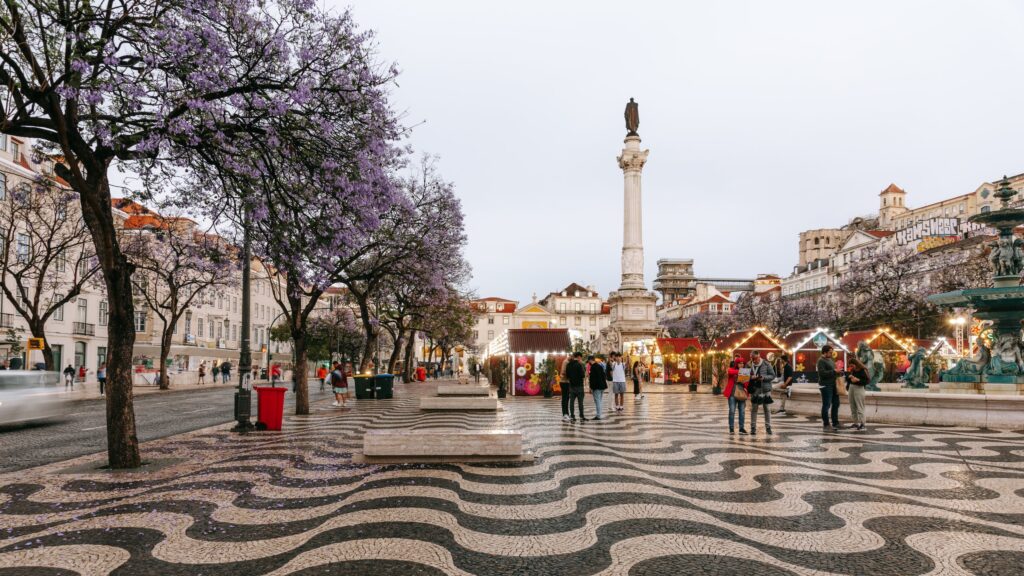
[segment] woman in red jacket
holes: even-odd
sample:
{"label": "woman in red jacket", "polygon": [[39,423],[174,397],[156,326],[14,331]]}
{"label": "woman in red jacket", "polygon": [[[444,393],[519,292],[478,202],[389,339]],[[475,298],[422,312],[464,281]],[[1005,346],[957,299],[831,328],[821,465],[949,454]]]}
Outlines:
{"label": "woman in red jacket", "polygon": [[723,394],[727,399],[729,411],[728,413],[729,429],[730,434],[735,432],[734,426],[735,414],[738,410],[739,416],[740,435],[746,435],[745,424],[745,400],[738,400],[733,396],[737,385],[742,386],[744,390],[747,390],[747,382],[737,382],[740,372],[744,367],[744,360],[738,357],[730,363],[727,373],[727,384]]}

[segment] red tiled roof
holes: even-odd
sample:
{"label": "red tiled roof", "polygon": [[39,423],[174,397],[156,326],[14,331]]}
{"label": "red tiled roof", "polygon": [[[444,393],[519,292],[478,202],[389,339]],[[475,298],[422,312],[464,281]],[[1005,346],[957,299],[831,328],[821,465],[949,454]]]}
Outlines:
{"label": "red tiled roof", "polygon": [[879,195],[883,195],[887,193],[905,193],[905,191],[893,183],[891,183],[888,187],[883,190]]}
{"label": "red tiled roof", "polygon": [[571,350],[571,344],[567,329],[508,329],[509,352],[521,354],[533,352],[566,352]]}
{"label": "red tiled roof", "polygon": [[877,238],[882,238],[890,236],[896,233],[895,231],[883,230],[867,230],[866,233]]}

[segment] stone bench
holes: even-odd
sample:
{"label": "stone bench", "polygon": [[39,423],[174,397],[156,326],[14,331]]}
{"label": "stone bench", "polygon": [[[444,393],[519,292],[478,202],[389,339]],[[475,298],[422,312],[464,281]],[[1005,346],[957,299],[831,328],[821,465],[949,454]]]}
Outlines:
{"label": "stone bench", "polygon": [[437,392],[437,396],[490,396],[490,391],[489,387],[475,385],[461,384],[456,385],[446,384],[438,385]]}
{"label": "stone bench", "polygon": [[493,397],[455,396],[440,396],[436,397],[423,397],[420,401],[420,410],[472,410],[495,411],[499,408],[498,399]]}
{"label": "stone bench", "polygon": [[364,436],[363,455],[369,457],[395,457],[400,456],[423,457],[447,457],[454,456],[477,457],[518,457],[522,455],[522,432],[502,428],[482,431],[456,430],[370,430]]}

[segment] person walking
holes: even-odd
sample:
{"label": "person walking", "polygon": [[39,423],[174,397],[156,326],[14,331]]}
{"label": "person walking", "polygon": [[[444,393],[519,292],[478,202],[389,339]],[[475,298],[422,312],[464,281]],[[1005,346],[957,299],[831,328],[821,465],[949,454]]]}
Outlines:
{"label": "person walking", "polygon": [[759,351],[754,350],[751,354],[751,375],[748,390],[750,394],[751,408],[751,422],[750,435],[757,435],[757,425],[758,409],[763,410],[766,431],[767,435],[772,435],[770,405],[773,401],[771,396],[772,382],[776,375],[770,364],[762,359]]}
{"label": "person walking", "polygon": [[822,347],[820,356],[816,365],[822,404],[821,411],[822,424],[824,431],[838,432],[840,430],[838,417],[840,401],[836,382],[838,375],[833,357],[833,348],[827,344]]}
{"label": "person walking", "polygon": [[229,361],[225,361],[220,366],[222,378],[222,383],[228,383],[230,378],[231,365]]}
{"label": "person walking", "polygon": [[333,392],[335,396],[335,400],[332,406],[337,407],[346,407],[348,388],[347,378],[343,372],[342,364],[340,362],[334,364],[334,369],[329,376]]}
{"label": "person walking", "polygon": [[78,381],[84,384],[86,380],[87,373],[87,369],[84,365],[80,365],[78,372]]}
{"label": "person walking", "polygon": [[779,367],[776,370],[776,374],[781,376],[781,381],[773,386],[773,390],[780,391],[780,407],[773,412],[779,415],[786,415],[785,405],[788,399],[791,396],[794,371],[790,361],[790,357],[788,353],[783,353],[780,357]]}
{"label": "person walking", "polygon": [[98,368],[96,372],[97,379],[99,384],[99,391],[100,395],[105,395],[106,369],[106,363],[101,363]]}
{"label": "person walking", "polygon": [[611,370],[612,388],[614,407],[615,411],[624,411],[624,396],[626,392],[626,368],[620,353],[613,353],[611,357]]}
{"label": "person walking", "polygon": [[[745,411],[747,392],[747,386],[746,382],[740,382],[740,373],[744,368],[744,362],[742,358],[737,357],[731,362],[727,371],[727,385],[723,392],[723,396],[727,398],[728,404],[728,414],[729,430],[730,434],[735,433],[735,425],[736,414],[738,413],[740,435],[746,435],[745,424]],[[742,389],[742,393],[736,394],[740,389]]]}
{"label": "person walking", "polygon": [[270,374],[272,386],[276,386],[276,383],[280,380],[281,376],[281,367],[277,364],[271,365]]}
{"label": "person walking", "polygon": [[578,421],[574,410],[578,405],[579,416],[578,420],[582,423],[588,420],[585,416],[584,407],[585,383],[588,377],[589,361],[585,366],[582,360],[582,354],[578,352],[574,353],[572,362],[567,369],[566,374],[569,381],[570,394],[569,401],[569,408],[570,422],[574,423]]}
{"label": "person walking", "polygon": [[851,428],[858,431],[864,431],[866,422],[864,409],[865,405],[866,386],[870,381],[867,369],[861,361],[854,355],[849,356],[849,366],[850,370],[847,380],[847,392],[850,406],[851,418],[853,421]]}
{"label": "person walking", "polygon": [[198,385],[205,385],[206,366],[206,362],[204,361],[199,364],[198,370]]}
{"label": "person walking", "polygon": [[642,389],[641,385],[646,375],[647,366],[640,360],[638,360],[633,363],[631,373],[633,385],[634,400],[642,400],[646,396],[642,393]]}
{"label": "person walking", "polygon": [[589,386],[594,399],[595,409],[596,413],[594,419],[599,420],[603,419],[603,396],[608,387],[607,369],[604,363],[599,359],[589,356],[588,361],[590,368],[588,380]]}
{"label": "person walking", "polygon": [[561,408],[562,418],[563,422],[570,422],[569,409],[569,403],[571,395],[570,391],[571,385],[568,379],[568,374],[569,368],[575,357],[575,354],[571,354],[566,358],[561,367],[560,372],[560,388]]}
{"label": "person walking", "polygon": [[324,391],[326,384],[327,377],[329,373],[327,369],[326,365],[320,365],[317,369],[316,376],[319,381],[320,379],[320,391]]}
{"label": "person walking", "polygon": [[217,384],[220,372],[220,365],[218,361],[214,360],[211,370],[211,379],[213,384]]}
{"label": "person walking", "polygon": [[63,370],[63,374],[66,388],[70,386],[73,390],[74,379],[75,375],[75,370],[71,364],[70,364]]}

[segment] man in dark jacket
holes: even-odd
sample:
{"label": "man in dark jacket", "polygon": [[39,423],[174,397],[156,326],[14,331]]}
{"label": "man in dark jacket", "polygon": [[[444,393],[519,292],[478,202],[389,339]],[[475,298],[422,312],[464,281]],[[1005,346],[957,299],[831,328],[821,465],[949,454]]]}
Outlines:
{"label": "man in dark jacket", "polygon": [[606,367],[604,363],[600,361],[595,361],[594,356],[588,356],[588,364],[590,365],[589,380],[589,386],[594,399],[596,414],[594,420],[601,420],[603,412],[603,395],[608,386],[607,379]]}
{"label": "man in dark jacket", "polygon": [[[572,403],[578,398],[578,402],[581,420],[583,420],[583,392],[585,376],[585,369],[582,362],[582,356],[580,352],[576,352],[566,361],[563,371],[563,383],[561,387],[562,415],[563,421],[575,422],[575,416]],[[578,396],[574,393],[578,390]]]}
{"label": "man in dark jacket", "polygon": [[[585,422],[583,403],[584,399],[584,391],[585,369],[581,361],[582,356],[580,352],[575,352],[566,369],[566,377],[568,381],[568,390],[567,405],[570,422],[576,422],[576,418],[574,408],[574,403],[578,404],[579,412],[579,421]],[[563,399],[566,398],[565,393],[565,389],[563,387]],[[565,404],[563,404],[563,412],[565,409]]]}
{"label": "man in dark jacket", "polygon": [[838,417],[840,400],[837,388],[837,379],[838,375],[832,354],[833,350],[831,346],[826,345],[821,348],[821,355],[818,360],[816,366],[822,402],[821,412],[822,424],[825,431],[831,431],[835,432],[840,430]]}

